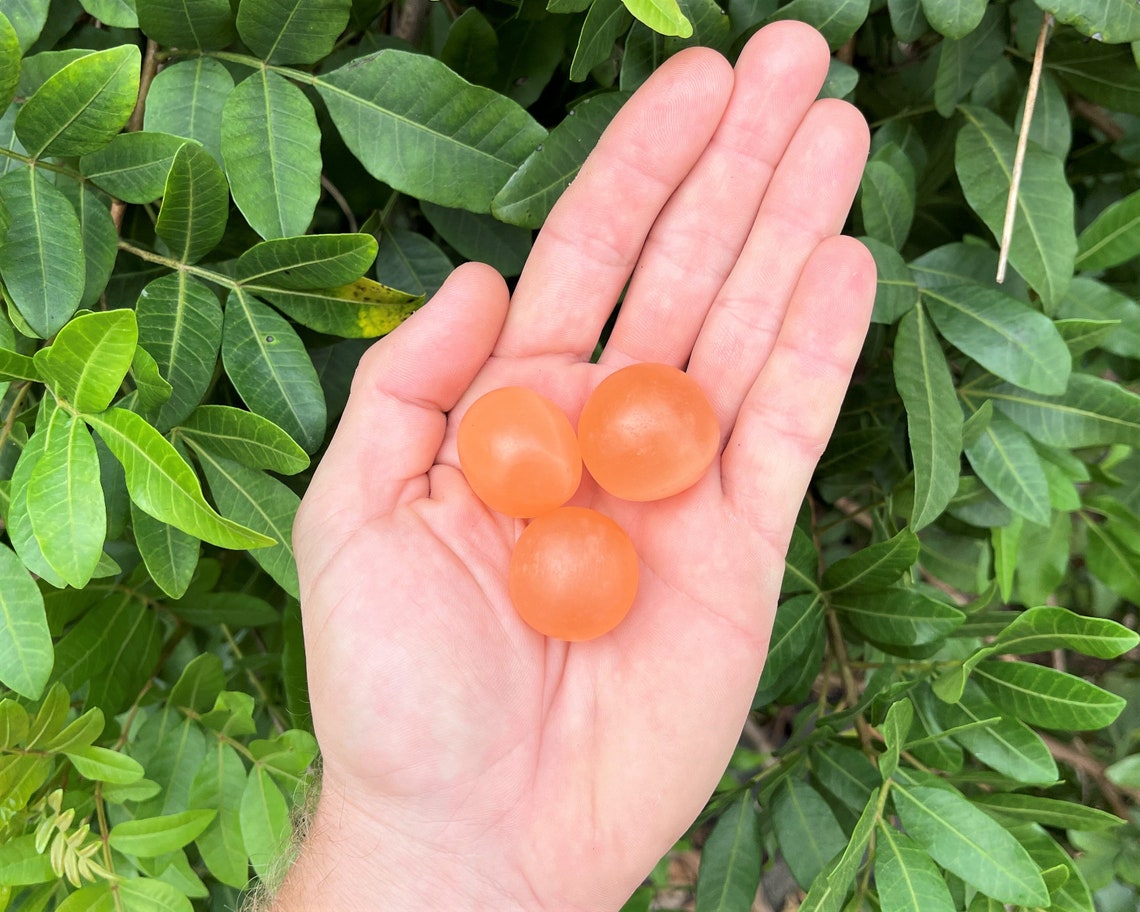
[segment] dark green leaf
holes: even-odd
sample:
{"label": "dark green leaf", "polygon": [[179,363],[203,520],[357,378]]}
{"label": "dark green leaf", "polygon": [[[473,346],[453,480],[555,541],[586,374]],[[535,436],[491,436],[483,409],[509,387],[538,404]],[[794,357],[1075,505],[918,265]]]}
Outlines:
{"label": "dark green leaf", "polygon": [[863,807],[880,784],[880,775],[866,755],[860,750],[832,741],[825,741],[816,748],[812,755],[813,761],[812,766],[813,774],[824,789],[853,811]]}
{"label": "dark green leaf", "polygon": [[148,93],[144,124],[147,131],[163,132],[199,142],[221,164],[221,128],[224,103],[235,84],[228,70],[218,61],[206,56],[174,63],[161,69],[152,82]]}
{"label": "dark green leaf", "polygon": [[328,288],[349,284],[364,275],[374,261],[378,244],[373,236],[365,234],[343,234],[288,237],[265,241],[252,247],[240,256],[234,268],[234,277],[239,283],[284,290],[304,290]]}
{"label": "dark green leaf", "polygon": [[283,64],[315,64],[331,52],[337,39],[347,26],[351,7],[351,0],[244,0],[238,8],[236,24],[241,39],[254,53],[270,63]]}
{"label": "dark green leaf", "polygon": [[233,15],[228,0],[195,0],[192,8],[180,0],[135,0],[139,26],[146,35],[162,45],[184,48],[211,49],[220,49],[231,43],[234,37]]}
{"label": "dark green leaf", "polygon": [[1039,457],[1030,440],[1013,422],[999,414],[994,416],[975,441],[965,447],[966,456],[977,475],[998,498],[1015,513],[1034,523],[1045,525],[1050,521],[1050,508],[1047,479]]}
{"label": "dark green leaf", "polygon": [[378,250],[375,272],[378,279],[391,288],[403,289],[409,294],[431,298],[454,268],[446,254],[426,237],[403,228],[390,228],[385,226]]}
{"label": "dark green leaf", "polygon": [[874,869],[879,898],[882,907],[897,912],[953,912],[955,906],[943,876],[926,851],[909,838],[881,821],[878,830]]}
{"label": "dark green leaf", "polygon": [[896,37],[902,42],[912,42],[927,32],[930,27],[923,12],[921,0],[886,0],[892,28]]}
{"label": "dark green leaf", "polygon": [[196,447],[254,469],[266,469],[286,475],[298,473],[309,465],[309,458],[289,435],[268,419],[254,413],[224,405],[203,405],[196,409],[178,428],[177,433]]}
{"label": "dark green leaf", "polygon": [[966,615],[957,609],[912,589],[893,588],[869,592],[865,594],[843,593],[835,598],[834,603],[842,618],[851,623],[859,633],[876,643],[888,646],[915,646],[939,642],[964,623]]}
{"label": "dark green leaf", "polygon": [[948,39],[940,42],[937,71],[934,82],[934,101],[938,113],[947,118],[951,117],[958,103],[965,98],[978,80],[1003,55],[1008,28],[1003,7],[990,4],[978,26],[958,39]]}
{"label": "dark green leaf", "polygon": [[[577,82],[585,81],[591,70],[609,58],[613,52],[615,42],[630,26],[632,19],[625,0],[594,0],[590,5],[580,33],[577,46],[571,62],[570,79]],[[635,6],[645,7],[653,11],[653,0],[632,0]],[[677,0],[657,0],[660,5],[675,4]]]}
{"label": "dark green leaf", "polygon": [[806,889],[831,860],[846,846],[847,839],[825,799],[813,788],[800,780],[792,778],[787,780],[774,794],[771,810],[771,820],[779,847],[797,882]]}
{"label": "dark green leaf", "polygon": [[781,603],[777,609],[770,641],[769,649],[760,682],[761,689],[778,689],[787,685],[800,669],[803,658],[822,631],[824,605],[818,596],[800,595]]}
{"label": "dark green leaf", "polygon": [[205,653],[197,656],[188,663],[172,688],[169,697],[169,705],[188,709],[200,715],[213,707],[226,682],[225,674],[220,658],[210,653]]}
{"label": "dark green leaf", "polygon": [[229,295],[225,310],[222,344],[222,357],[227,373],[239,394],[251,410],[270,418],[287,432],[308,452],[315,451],[324,436],[326,417],[324,397],[315,369],[303,344],[289,323],[266,306],[238,290]]}
{"label": "dark green leaf", "polygon": [[346,145],[374,177],[407,194],[445,206],[460,207],[476,212],[488,212],[493,197],[546,135],[546,130],[514,102],[492,91],[463,82],[442,64],[426,56],[385,49],[347,64],[315,83]]}
{"label": "dark green leaf", "polygon": [[1111,44],[1119,44],[1140,41],[1140,11],[1132,0],[1041,0],[1038,4],[1043,10],[1053,14],[1058,22],[1070,25],[1085,36]]}
{"label": "dark green leaf", "polygon": [[117,198],[126,202],[141,204],[149,203],[161,196],[171,164],[178,150],[187,144],[183,137],[157,132],[133,132],[116,135],[108,144],[82,157],[79,170],[91,181]]}
{"label": "dark green leaf", "polygon": [[859,238],[873,255],[876,265],[877,283],[872,322],[888,325],[895,323],[919,302],[918,287],[910,270],[897,250],[871,237]]}
{"label": "dark green leaf", "polygon": [[1072,829],[1086,831],[1096,831],[1120,826],[1126,823],[1121,818],[1102,810],[1066,801],[1032,795],[1011,792],[978,795],[973,802],[1001,820],[1007,820],[1013,823],[1035,823],[1060,829]]}
{"label": "dark green leaf", "polygon": [[760,881],[762,850],[759,817],[750,793],[746,792],[721,815],[703,848],[696,895],[696,912],[728,912],[732,910],[748,908],[752,905]]}
{"label": "dark green leaf", "polygon": [[464,10],[452,23],[447,33],[447,37],[438,55],[439,59],[453,71],[471,83],[488,86],[492,84],[498,68],[497,58],[499,47],[498,37],[493,26],[478,9],[471,7]]}
{"label": "dark green leaf", "polygon": [[159,408],[168,401],[172,393],[172,387],[161,375],[156,361],[144,348],[136,347],[130,371],[130,375],[135,387],[136,402],[140,413],[147,413]]}
{"label": "dark green leaf", "polygon": [[197,145],[184,143],[173,158],[162,192],[163,200],[154,229],[176,258],[185,263],[193,263],[212,250],[221,240],[228,220],[229,188],[224,174],[212,155]]}
{"label": "dark green leaf", "polygon": [[904,573],[913,566],[918,557],[919,545],[917,537],[908,529],[904,529],[889,540],[871,545],[852,555],[839,559],[825,570],[822,581],[822,587],[831,592],[859,593],[876,591],[896,583]]}
{"label": "dark green leaf", "polygon": [[504,224],[488,215],[456,209],[450,209],[423,202],[421,208],[425,216],[446,242],[466,258],[487,263],[509,278],[521,272],[531,248],[532,232],[527,229]]}
{"label": "dark green leaf", "polygon": [[949,39],[962,39],[973,31],[982,21],[986,10],[987,0],[922,0],[922,9],[926,18],[934,29]]}
{"label": "dark green leaf", "polygon": [[252,228],[264,238],[279,238],[303,235],[309,227],[320,193],[321,154],[320,149],[320,130],[311,104],[300,89],[274,72],[261,70],[246,78],[231,91],[222,110],[221,145],[226,173],[235,202]]}
{"label": "dark green leaf", "polygon": [[[1090,278],[1078,276],[1071,283],[1069,292],[1058,311],[1059,316],[1086,321],[1092,325],[1088,328],[1095,332],[1096,328],[1108,325],[1112,329],[1090,346],[1086,343],[1084,350],[1095,346],[1124,357],[1140,358],[1140,304],[1110,286]],[[1073,341],[1066,337],[1066,341],[1072,351]]]}
{"label": "dark green leaf", "polygon": [[1120,713],[1126,704],[1122,698],[1076,676],[1051,668],[1021,661],[1012,662],[984,661],[976,666],[973,675],[982,685],[990,699],[1000,708],[1032,725],[1053,729],[1092,730],[1108,726]]}
{"label": "dark green leaf", "polygon": [[7,16],[0,10],[0,112],[8,108],[16,93],[20,79],[21,55],[19,36]]}
{"label": "dark green leaf", "polygon": [[109,281],[117,257],[118,233],[107,206],[93,189],[78,182],[66,181],[61,186],[61,190],[71,203],[79,219],[83,243],[85,266],[85,277],[84,292],[80,302],[81,308],[95,305],[103,295]]}
{"label": "dark green leaf", "polygon": [[131,367],[138,340],[138,332],[135,312],[127,308],[83,314],[72,319],[59,331],[51,345],[37,352],[34,360],[41,374],[58,399],[82,413],[98,413],[109,407]]}
{"label": "dark green leaf", "polygon": [[824,877],[817,878],[799,908],[800,912],[839,912],[842,903],[856,877],[875,826],[878,815],[879,788],[871,792],[844,851],[837,861],[832,864]]}
{"label": "dark green leaf", "polygon": [[67,630],[56,646],[56,658],[53,677],[71,690],[77,689],[86,682],[92,681],[109,667],[120,644],[129,639],[131,631],[147,611],[134,593],[120,591],[103,598],[88,612]]}
{"label": "dark green leaf", "polygon": [[34,581],[19,558],[8,548],[0,543],[0,630],[0,682],[15,692],[33,700],[38,698],[49,678],[53,664],[53,649],[44,611],[43,599]]}
{"label": "dark green leaf", "polygon": [[782,7],[768,20],[794,19],[806,22],[819,30],[834,49],[847,41],[866,20],[869,8],[869,0],[794,0]]}
{"label": "dark green leaf", "polygon": [[1140,190],[1108,205],[1078,237],[1078,251],[1075,266],[1078,270],[1098,271],[1118,265],[1140,255]]}
{"label": "dark green leaf", "polygon": [[865,167],[860,186],[861,198],[860,202],[865,232],[872,238],[897,249],[901,249],[910,231],[915,205],[913,172],[904,175],[887,161],[872,159]]}
{"label": "dark green leaf", "polygon": [[135,7],[134,0],[80,0],[84,9],[103,24],[116,28],[132,29],[139,27]]}
{"label": "dark green leaf", "polygon": [[1140,116],[1140,68],[1136,67],[1130,47],[1090,41],[1072,33],[1054,36],[1046,56],[1046,66],[1059,76],[1070,88],[1095,102],[1115,110]]}
{"label": "dark green leaf", "polygon": [[1132,601],[1140,600],[1140,571],[1135,552],[1115,532],[1110,526],[1092,522],[1084,516],[1088,533],[1088,540],[1085,558],[1089,572],[1115,592]]}
{"label": "dark green leaf", "polygon": [[196,626],[212,627],[222,623],[237,627],[258,627],[276,623],[281,620],[280,613],[265,601],[255,596],[238,593],[219,592],[206,594],[188,595],[175,606],[174,610],[185,621]]}

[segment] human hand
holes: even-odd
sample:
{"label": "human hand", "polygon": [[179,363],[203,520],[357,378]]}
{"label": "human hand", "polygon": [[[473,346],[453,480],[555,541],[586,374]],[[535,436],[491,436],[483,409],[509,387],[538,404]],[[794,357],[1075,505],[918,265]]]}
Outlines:
{"label": "human hand", "polygon": [[[874,263],[859,242],[838,236],[860,178],[869,140],[861,115],[841,101],[815,99],[828,67],[828,49],[817,32],[800,23],[782,21],[752,38],[734,70],[715,52],[694,48],[670,58],[622,110],[545,223],[512,298],[498,274],[476,263],[459,267],[429,304],[365,354],[340,426],[303,502],[295,527],[312,709],[323,758],[323,788],[311,830],[275,904],[276,909],[617,909],[700,811],[730,759],[763,666],[793,521],[837,414],[866,330],[874,289]],[[686,368],[711,398],[720,423],[723,449],[708,474],[692,489],[661,502],[629,503],[613,499],[587,479],[571,503],[591,506],[614,518],[632,537],[641,561],[638,599],[621,626],[594,641],[573,644],[545,639],[521,622],[507,598],[506,563],[524,523],[490,512],[473,496],[458,467],[454,437],[459,418],[474,399],[496,386],[525,385],[555,401],[575,424],[586,395],[610,372],[633,361],[662,361]],[[622,310],[599,364],[589,363],[596,341],[628,279]]]}

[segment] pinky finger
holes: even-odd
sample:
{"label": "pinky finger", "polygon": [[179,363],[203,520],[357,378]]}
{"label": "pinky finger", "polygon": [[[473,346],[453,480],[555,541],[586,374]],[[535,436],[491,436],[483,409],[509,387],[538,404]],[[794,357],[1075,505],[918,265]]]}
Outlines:
{"label": "pinky finger", "polygon": [[787,542],[774,540],[790,531],[817,462],[832,432],[867,331],[875,290],[876,273],[873,260],[865,247],[852,237],[836,236],[823,240],[811,254],[800,276],[774,348],[742,406],[722,460],[722,481],[728,504],[754,528],[766,535],[773,546],[782,551]]}

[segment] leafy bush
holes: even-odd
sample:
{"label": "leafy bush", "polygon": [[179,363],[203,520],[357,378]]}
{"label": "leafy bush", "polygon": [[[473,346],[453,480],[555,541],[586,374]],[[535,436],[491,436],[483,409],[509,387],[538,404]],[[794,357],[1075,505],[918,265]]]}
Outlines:
{"label": "leafy bush", "polygon": [[[881,271],[874,323],[836,434],[821,462],[791,548],[769,658],[740,747],[705,815],[626,908],[679,907],[693,896],[697,910],[748,910],[763,872],[767,896],[782,903],[781,871],[808,893],[802,908],[1135,910],[1140,879],[1140,682],[1134,633],[1140,576],[1140,305],[1140,9],[1130,0],[790,0],[530,0],[472,5],[406,0],[195,0],[0,0],[0,514],[0,909],[233,909],[252,874],[267,878],[287,846],[316,752],[308,713],[290,522],[367,339],[387,332],[436,289],[457,261],[478,258],[516,276],[549,209],[621,102],[669,55],[695,42],[732,54],[755,28],[778,17],[817,25],[836,51],[824,93],[856,101],[873,125],[873,146],[849,230],[865,236]],[[994,278],[1034,56],[1044,64],[1028,130],[1004,284]],[[696,884],[678,874],[700,848]]]}

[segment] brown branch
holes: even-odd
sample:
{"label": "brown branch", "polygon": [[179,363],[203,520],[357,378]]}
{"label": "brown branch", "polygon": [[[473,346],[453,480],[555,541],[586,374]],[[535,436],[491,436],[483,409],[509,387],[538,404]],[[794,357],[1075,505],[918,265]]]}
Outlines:
{"label": "brown branch", "polygon": [[1084,743],[1077,738],[1069,745],[1039,732],[1040,736],[1054,758],[1068,764],[1094,781],[1100,789],[1116,815],[1124,819],[1129,819],[1129,808],[1126,799],[1134,804],[1140,805],[1140,789],[1118,785],[1109,780],[1105,772],[1106,765],[1091,755]]}
{"label": "brown branch", "polygon": [[400,38],[412,44],[417,44],[422,36],[425,29],[430,8],[430,0],[405,0],[392,20],[391,33],[394,37]]}
{"label": "brown branch", "polygon": [[1100,106],[1082,97],[1075,97],[1071,103],[1071,108],[1074,114],[1081,116],[1093,126],[1101,131],[1111,142],[1117,142],[1124,138],[1126,131]]}

